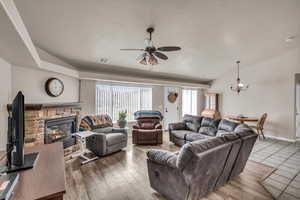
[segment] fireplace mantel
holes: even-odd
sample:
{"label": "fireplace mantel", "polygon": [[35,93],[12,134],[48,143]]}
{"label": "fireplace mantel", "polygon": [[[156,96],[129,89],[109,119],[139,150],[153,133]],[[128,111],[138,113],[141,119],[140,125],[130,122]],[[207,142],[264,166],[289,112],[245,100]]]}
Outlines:
{"label": "fireplace mantel", "polygon": [[[25,104],[25,111],[37,111],[45,109],[58,108],[79,108],[81,107],[81,103],[79,102],[73,102],[69,103],[58,103],[40,104]],[[7,106],[7,110],[10,111],[11,111],[12,104],[8,104]]]}

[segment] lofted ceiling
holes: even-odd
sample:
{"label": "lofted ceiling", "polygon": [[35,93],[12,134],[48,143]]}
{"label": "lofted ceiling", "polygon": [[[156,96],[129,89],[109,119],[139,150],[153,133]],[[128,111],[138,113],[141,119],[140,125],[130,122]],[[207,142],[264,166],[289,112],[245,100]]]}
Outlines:
{"label": "lofted ceiling", "polygon": [[14,5],[12,1],[4,1],[0,0],[0,57],[4,59],[12,64],[17,65],[23,65],[31,67],[38,67],[40,64],[40,59],[37,52],[36,52],[32,42],[24,26],[21,22],[21,18],[16,11],[16,7]]}
{"label": "lofted ceiling", "polygon": [[[45,0],[41,1],[33,0],[14,0],[35,45],[79,68],[80,70],[93,71],[104,71],[114,73],[122,73],[160,75],[167,77],[188,79],[201,82],[218,78],[227,71],[234,69],[234,64],[237,59],[241,60],[241,66],[254,64],[294,48],[300,47],[300,0],[162,0]],[[128,52],[120,51],[120,48],[144,48],[143,40],[148,36],[145,29],[152,25],[155,29],[153,39],[155,46],[166,46],[170,45],[181,46],[183,50],[176,52],[166,52],[170,60],[164,61],[160,60],[160,64],[152,68],[137,63],[136,59],[141,52]],[[285,39],[290,36],[298,36],[291,42],[287,43]],[[108,63],[104,65],[98,62],[102,58],[108,58]]]}

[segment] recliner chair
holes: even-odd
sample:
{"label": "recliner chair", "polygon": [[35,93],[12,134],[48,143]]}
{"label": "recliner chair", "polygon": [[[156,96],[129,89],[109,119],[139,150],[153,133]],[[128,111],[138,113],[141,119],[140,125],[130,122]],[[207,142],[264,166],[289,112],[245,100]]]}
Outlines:
{"label": "recliner chair", "polygon": [[139,111],[135,113],[135,114],[137,122],[133,127],[132,136],[132,140],[133,144],[162,144],[163,142],[163,132],[161,123],[162,116],[160,112],[158,111]]}
{"label": "recliner chair", "polygon": [[96,116],[87,116],[82,119],[80,126],[80,131],[91,131],[96,133],[86,138],[86,148],[98,156],[103,156],[119,151],[127,146],[127,142],[128,134],[126,129],[120,128],[114,128],[110,116],[106,115],[100,115]]}

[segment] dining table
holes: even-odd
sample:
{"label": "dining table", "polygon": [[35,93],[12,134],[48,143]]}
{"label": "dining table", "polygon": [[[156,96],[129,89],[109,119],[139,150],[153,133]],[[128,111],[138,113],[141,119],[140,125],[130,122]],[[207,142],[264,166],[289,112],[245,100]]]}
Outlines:
{"label": "dining table", "polygon": [[249,122],[258,122],[259,120],[259,118],[254,117],[238,116],[233,116],[227,115],[229,116],[225,116],[225,118],[235,121],[242,123]]}

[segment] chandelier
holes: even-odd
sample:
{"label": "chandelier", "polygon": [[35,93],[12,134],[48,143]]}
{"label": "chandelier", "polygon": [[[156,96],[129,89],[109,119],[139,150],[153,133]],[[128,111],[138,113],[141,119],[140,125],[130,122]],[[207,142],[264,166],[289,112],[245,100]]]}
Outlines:
{"label": "chandelier", "polygon": [[230,88],[232,91],[237,92],[238,95],[241,91],[247,90],[249,87],[249,85],[246,85],[241,82],[239,72],[239,67],[240,61],[235,62],[237,63],[237,69],[238,67],[237,76],[237,81],[236,85],[231,85]]}

